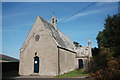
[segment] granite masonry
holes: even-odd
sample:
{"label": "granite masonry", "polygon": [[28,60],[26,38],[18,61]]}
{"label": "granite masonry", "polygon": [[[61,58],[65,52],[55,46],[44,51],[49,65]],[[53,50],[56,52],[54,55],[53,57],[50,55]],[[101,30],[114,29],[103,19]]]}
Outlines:
{"label": "granite masonry", "polygon": [[33,25],[33,26],[28,35],[21,49],[20,50],[20,57],[19,74],[22,75],[34,75],[55,76],[63,74],[71,71],[77,69],[87,69],[89,65],[90,59],[91,56],[92,58],[91,46],[90,39],[88,42],[88,46],[86,47],[75,47],[75,46],[68,36],[63,33],[62,32],[58,30],[57,25],[56,26],[57,21],[56,17],[53,15],[51,19],[50,23],[45,20],[39,16],[37,18]]}

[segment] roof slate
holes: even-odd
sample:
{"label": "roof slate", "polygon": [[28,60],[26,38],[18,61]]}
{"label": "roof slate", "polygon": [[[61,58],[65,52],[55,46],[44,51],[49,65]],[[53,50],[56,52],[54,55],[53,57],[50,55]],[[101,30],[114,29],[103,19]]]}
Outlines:
{"label": "roof slate", "polygon": [[54,26],[39,16],[44,25],[48,30],[56,43],[59,47],[62,47],[68,49],[72,51],[75,51],[76,47],[75,46],[68,36],[67,37],[64,33],[60,32],[57,28],[57,31],[54,27],[56,26]]}

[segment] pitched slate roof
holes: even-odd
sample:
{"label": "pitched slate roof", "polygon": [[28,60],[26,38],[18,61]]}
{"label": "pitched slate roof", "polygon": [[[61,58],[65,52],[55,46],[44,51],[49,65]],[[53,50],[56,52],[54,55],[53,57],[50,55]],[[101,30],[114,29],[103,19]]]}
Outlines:
{"label": "pitched slate roof", "polygon": [[0,54],[0,62],[19,62],[19,60],[17,59],[6,55]]}
{"label": "pitched slate roof", "polygon": [[59,47],[66,48],[67,49],[75,52],[76,47],[75,46],[68,36],[67,37],[64,33],[60,32],[57,28],[57,31],[54,27],[56,26],[54,26],[39,16],[44,25],[48,30],[53,38],[55,42]]}

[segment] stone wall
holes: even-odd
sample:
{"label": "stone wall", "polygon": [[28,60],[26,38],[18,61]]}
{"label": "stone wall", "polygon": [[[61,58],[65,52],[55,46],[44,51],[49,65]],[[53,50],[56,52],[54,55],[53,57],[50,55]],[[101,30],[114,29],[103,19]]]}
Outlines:
{"label": "stone wall", "polygon": [[90,58],[84,57],[86,58],[76,58],[75,63],[75,68],[78,69],[79,69],[79,61],[78,63],[79,59],[81,59],[83,60],[83,69],[86,70],[87,70],[89,66]]}
{"label": "stone wall", "polygon": [[88,69],[90,63],[90,59],[92,56],[91,47],[77,47],[76,61],[76,66],[75,64],[77,70],[79,65],[78,60],[81,59],[83,60],[83,69]]}
{"label": "stone wall", "polygon": [[[57,60],[58,55],[57,52],[58,54],[58,49],[50,34],[49,33],[46,28],[45,29],[39,18],[38,17],[26,40],[21,50],[20,58],[20,62],[19,73],[21,75],[30,75],[34,74],[34,61],[35,53],[37,53],[36,57],[37,56],[38,56],[40,61],[38,62],[40,62],[39,65],[39,73],[36,75],[44,75],[55,76],[59,73],[57,72],[58,66],[57,64],[58,60],[57,62],[58,58]],[[39,35],[40,37],[39,41],[36,41],[35,39],[35,35]]]}
{"label": "stone wall", "polygon": [[60,74],[66,73],[71,71],[75,69],[75,53],[73,53],[69,51],[62,49],[59,48],[60,64]]}

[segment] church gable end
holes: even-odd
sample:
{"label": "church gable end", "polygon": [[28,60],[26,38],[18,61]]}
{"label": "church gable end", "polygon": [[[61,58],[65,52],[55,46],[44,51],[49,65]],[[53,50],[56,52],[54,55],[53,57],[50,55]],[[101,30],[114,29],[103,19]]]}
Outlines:
{"label": "church gable end", "polygon": [[[57,53],[58,51],[57,46],[53,40],[48,30],[44,24],[39,16],[38,16],[34,24],[25,41],[22,47],[20,53],[21,51],[20,61],[20,65],[19,74],[22,75],[27,75],[34,74],[34,57],[37,56],[39,57],[39,64],[40,62],[39,66],[40,68],[38,72],[41,72],[39,73],[37,74],[43,75],[47,75],[51,74],[52,75],[56,75],[57,73],[57,69],[56,71],[57,67],[56,68],[57,64],[56,66],[57,62]],[[36,53],[38,54],[35,54]]]}
{"label": "church gable end", "polygon": [[27,37],[26,38],[26,39],[21,49],[23,50],[29,43],[30,39],[34,37],[37,37],[35,36],[39,34],[36,34],[40,32],[39,31],[44,29],[44,25],[42,24],[40,19],[39,16],[38,16],[36,20],[33,25],[33,26],[30,31]]}

